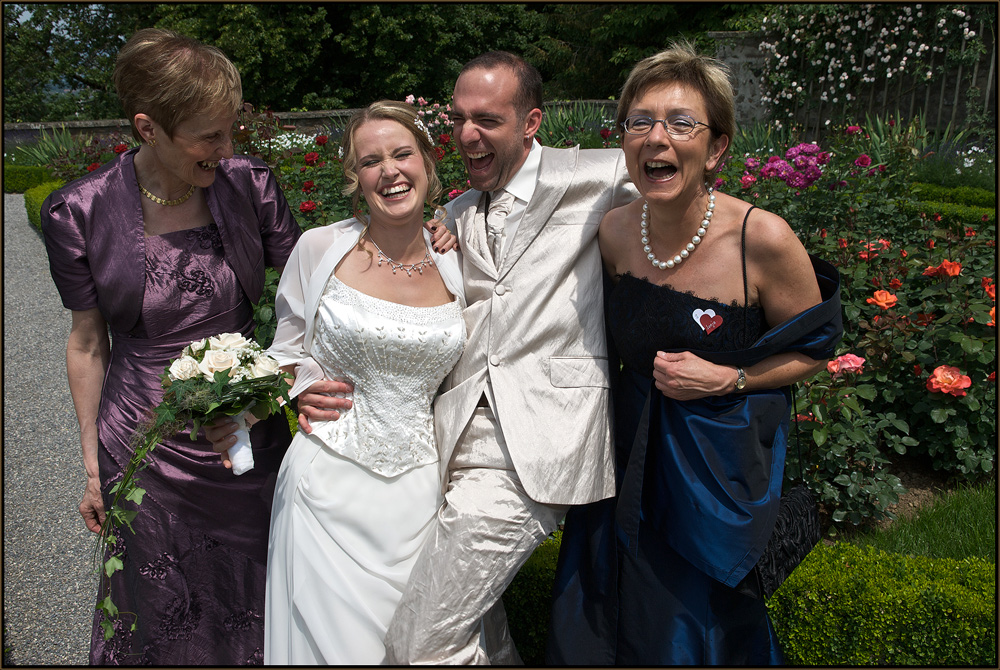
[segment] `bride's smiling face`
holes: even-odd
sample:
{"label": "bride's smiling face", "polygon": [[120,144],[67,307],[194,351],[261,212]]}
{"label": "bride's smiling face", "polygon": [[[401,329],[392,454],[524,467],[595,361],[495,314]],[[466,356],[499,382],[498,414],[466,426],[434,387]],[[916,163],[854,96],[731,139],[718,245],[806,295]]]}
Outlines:
{"label": "bride's smiling face", "polygon": [[371,120],[359,126],[355,132],[353,140],[358,156],[356,172],[358,176],[358,182],[372,217],[381,221],[404,223],[423,219],[423,210],[428,190],[428,171],[416,138],[407,128],[392,120]]}

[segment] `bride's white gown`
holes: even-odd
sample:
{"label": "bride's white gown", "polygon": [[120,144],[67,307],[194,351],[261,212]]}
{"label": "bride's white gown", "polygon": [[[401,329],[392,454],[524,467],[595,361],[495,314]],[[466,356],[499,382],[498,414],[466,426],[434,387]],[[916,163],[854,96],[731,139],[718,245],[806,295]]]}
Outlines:
{"label": "bride's white gown", "polygon": [[350,380],[354,385],[353,406],[338,421],[314,423],[311,436],[299,430],[282,463],[274,497],[268,555],[265,618],[265,664],[359,665],[385,663],[384,635],[443,496],[432,418],[432,401],[437,388],[460,357],[466,335],[458,301],[436,307],[410,307],[373,298],[346,285],[331,274],[319,308],[312,354],[330,378]]}

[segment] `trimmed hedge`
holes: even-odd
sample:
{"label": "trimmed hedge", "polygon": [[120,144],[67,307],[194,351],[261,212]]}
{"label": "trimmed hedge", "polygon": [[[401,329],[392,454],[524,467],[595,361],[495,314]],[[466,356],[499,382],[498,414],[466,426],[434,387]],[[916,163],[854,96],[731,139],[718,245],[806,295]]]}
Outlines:
{"label": "trimmed hedge", "polygon": [[941,228],[950,228],[956,232],[960,232],[969,226],[979,226],[986,224],[993,228],[996,221],[996,210],[992,208],[956,204],[951,202],[933,201],[921,201],[917,202],[905,202],[901,205],[906,213],[916,217],[923,215],[929,216],[941,215]]}
{"label": "trimmed hedge", "polygon": [[3,185],[5,193],[24,193],[29,189],[51,180],[52,176],[47,168],[36,166],[24,166],[9,164],[3,164]]}
{"label": "trimmed hedge", "polygon": [[547,634],[552,603],[552,591],[562,532],[557,530],[537,548],[515,577],[503,596],[511,636],[526,666],[543,666]]}
{"label": "trimmed hedge", "polygon": [[50,193],[60,188],[64,185],[62,181],[48,181],[25,191],[24,196],[24,201],[29,221],[36,229],[41,230],[40,214],[42,205]]}
{"label": "trimmed hedge", "polygon": [[996,193],[982,189],[964,186],[951,188],[935,184],[923,183],[917,183],[911,184],[911,191],[918,200],[946,202],[969,206],[988,208],[993,209],[996,204]]}
{"label": "trimmed hedge", "polygon": [[[840,542],[832,546],[818,545],[766,603],[788,665],[962,665],[997,666],[995,563],[976,557],[959,560],[906,556]],[[554,576],[562,533],[556,532],[537,549],[503,595],[511,635],[527,667],[543,665]]]}
{"label": "trimmed hedge", "polygon": [[831,547],[821,545],[814,549],[767,603],[787,662],[792,665],[976,665],[996,667],[996,564],[977,557],[958,560],[905,556],[839,542]]}

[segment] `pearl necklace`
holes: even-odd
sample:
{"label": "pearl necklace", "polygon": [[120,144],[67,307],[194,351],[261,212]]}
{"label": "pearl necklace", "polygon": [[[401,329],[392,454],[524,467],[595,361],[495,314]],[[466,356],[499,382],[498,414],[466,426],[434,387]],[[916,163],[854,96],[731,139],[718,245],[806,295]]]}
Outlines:
{"label": "pearl necklace", "polygon": [[160,205],[169,206],[174,206],[182,204],[193,194],[195,187],[192,183],[189,190],[185,195],[173,200],[166,200],[156,196],[146,189],[142,184],[137,182],[137,183],[142,194],[155,203]]}
{"label": "pearl necklace", "polygon": [[706,185],[709,195],[709,204],[696,234],[680,253],[667,261],[660,261],[651,250],[648,227],[648,204],[644,201],[641,219],[641,238],[643,249],[653,266],[661,270],[666,269],[671,269],[678,265],[691,254],[700,243],[707,232],[714,210],[716,197],[713,193],[714,188]]}
{"label": "pearl necklace", "polygon": [[424,266],[433,266],[433,261],[430,256],[429,252],[425,251],[425,256],[423,260],[419,262],[411,264],[405,264],[394,261],[382,251],[374,240],[369,236],[378,253],[378,266],[381,267],[384,260],[392,270],[392,274],[396,274],[397,270],[401,269],[405,271],[408,277],[412,276],[412,272],[415,271],[422,275]]}

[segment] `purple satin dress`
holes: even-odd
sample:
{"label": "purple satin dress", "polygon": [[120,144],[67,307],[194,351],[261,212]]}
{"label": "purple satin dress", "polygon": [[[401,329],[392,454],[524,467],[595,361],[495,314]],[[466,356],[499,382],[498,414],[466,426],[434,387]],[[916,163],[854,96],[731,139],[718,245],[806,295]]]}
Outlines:
{"label": "purple satin dress", "polygon": [[[129,440],[139,422],[162,397],[159,375],[188,342],[222,332],[253,333],[252,302],[259,298],[246,289],[262,284],[263,265],[283,265],[298,235],[298,228],[267,167],[241,157],[229,162],[206,194],[215,222],[203,227],[144,238],[138,189],[118,189],[135,181],[130,152],[59,192],[43,205],[43,226],[53,275],[66,308],[82,310],[99,306],[111,329],[111,360],[105,377],[98,420],[100,474],[106,503],[131,454]],[[271,501],[276,473],[291,437],[284,416],[278,415],[253,427],[251,434],[256,468],[238,478],[227,470],[204,437],[192,442],[184,432],[157,445],[149,466],[138,474],[138,484],[147,491],[132,528],[119,533],[125,567],[111,579],[111,595],[121,614],[113,638],[104,641],[100,611],[95,614],[90,660],[92,664],[215,665],[259,664],[262,660],[266,554]]]}

